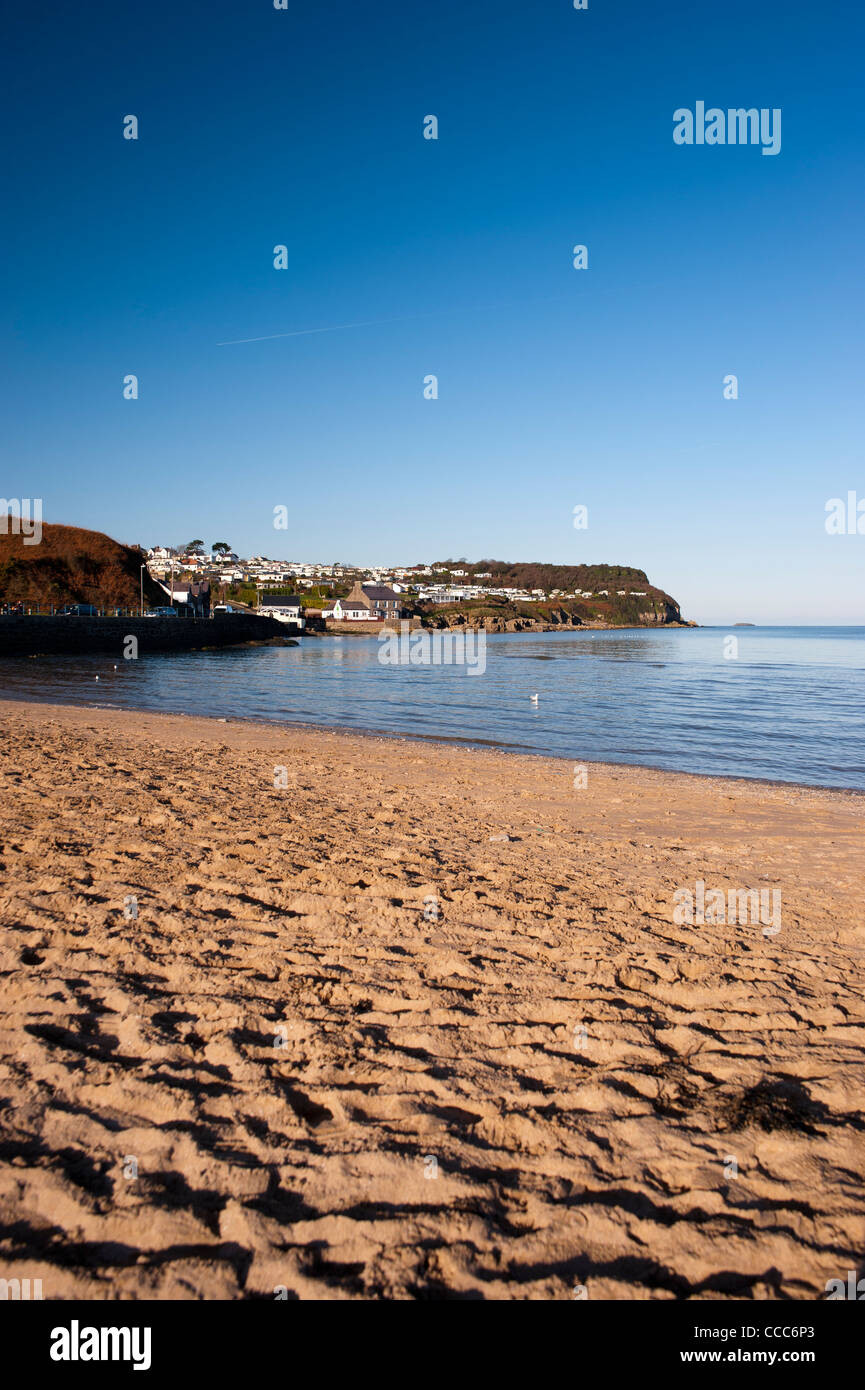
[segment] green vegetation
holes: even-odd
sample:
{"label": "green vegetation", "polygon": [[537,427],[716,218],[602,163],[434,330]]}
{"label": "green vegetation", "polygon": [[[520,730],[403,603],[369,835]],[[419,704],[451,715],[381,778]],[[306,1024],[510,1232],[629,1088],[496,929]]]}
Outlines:
{"label": "green vegetation", "polygon": [[[515,602],[499,596],[486,596],[477,600],[464,600],[455,605],[436,607],[429,603],[415,603],[415,612],[428,619],[434,614],[448,615],[463,611],[474,621],[487,617],[507,620],[532,618],[541,623],[555,623],[559,614],[566,613],[584,622],[601,621],[614,625],[635,626],[657,621],[666,622],[681,621],[679,606],[672,597],[651,584],[643,570],[628,566],[608,564],[555,565],[538,562],[513,562],[488,559],[475,562],[451,560],[434,562],[432,569],[464,570],[465,574],[453,582],[457,585],[479,583],[485,586],[527,590],[542,590],[545,596],[558,589],[559,594],[530,603]],[[563,595],[593,591],[590,598],[564,598]],[[440,582],[446,577],[433,574],[433,582]],[[640,589],[639,597],[632,594],[632,589]]]}
{"label": "green vegetation", "polygon": [[303,591],[304,607],[320,609],[329,605],[335,598],[348,596],[351,586],[346,584],[334,583],[329,585],[323,584],[313,586],[308,590]]}
{"label": "green vegetation", "polygon": [[503,623],[515,621],[554,626],[563,621],[563,617],[572,622],[587,624],[602,622],[615,626],[645,626],[647,622],[671,622],[680,620],[678,606],[649,587],[645,598],[639,599],[615,595],[605,598],[554,600],[531,602],[510,601],[502,597],[490,596],[437,606],[429,602],[414,603],[411,612],[420,617],[424,626],[441,626],[464,622],[481,623],[488,619]]}
{"label": "green vegetation", "polygon": [[[257,607],[258,597],[258,590],[254,584],[245,583],[241,581],[224,586],[220,585],[214,585],[214,591],[213,602],[235,601],[252,608]],[[224,598],[221,597],[224,587]],[[220,596],[216,596],[217,592]]]}
{"label": "green vegetation", "polygon": [[541,562],[510,562],[490,559],[473,562],[451,560],[435,562],[431,568],[463,569],[468,572],[464,582],[472,583],[477,573],[491,574],[491,579],[483,582],[503,587],[523,588],[529,590],[540,588],[547,592],[555,588],[567,592],[599,586],[604,587],[607,582],[622,581],[642,585],[648,585],[647,573],[634,567],[606,564],[554,565]]}

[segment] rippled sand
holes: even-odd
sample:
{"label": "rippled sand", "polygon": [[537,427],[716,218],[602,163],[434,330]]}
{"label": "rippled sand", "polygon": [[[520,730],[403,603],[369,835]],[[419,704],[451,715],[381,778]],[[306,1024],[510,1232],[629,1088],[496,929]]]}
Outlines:
{"label": "rippled sand", "polygon": [[[7,703],[2,705],[0,953],[0,1276],[41,1278],[46,1298],[288,1298],[801,1298],[823,1297],[826,1281],[859,1266],[864,1248],[863,797],[594,765],[578,790],[571,763],[417,743],[175,717]],[[760,925],[674,925],[673,892],[700,880],[715,888],[781,888],[782,931],[767,938]]]}

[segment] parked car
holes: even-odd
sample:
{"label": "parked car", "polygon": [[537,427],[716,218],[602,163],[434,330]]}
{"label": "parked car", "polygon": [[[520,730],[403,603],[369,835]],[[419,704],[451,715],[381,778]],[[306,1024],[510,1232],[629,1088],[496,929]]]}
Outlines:
{"label": "parked car", "polygon": [[64,606],[60,611],[60,616],[98,616],[98,609],[94,605],[86,603],[74,604]]}
{"label": "parked car", "polygon": [[172,617],[177,616],[176,610],[172,607],[166,606],[161,606],[146,610],[144,617]]}

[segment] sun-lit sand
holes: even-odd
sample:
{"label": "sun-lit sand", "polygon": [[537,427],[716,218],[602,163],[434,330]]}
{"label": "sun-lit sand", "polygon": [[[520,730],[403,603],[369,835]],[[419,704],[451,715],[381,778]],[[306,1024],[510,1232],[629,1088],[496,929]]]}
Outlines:
{"label": "sun-lit sand", "polygon": [[[0,1077],[0,1276],[42,1278],[45,1298],[298,1298],[706,1298],[822,1298],[826,1282],[858,1267],[865,1245],[863,796],[590,765],[584,789],[569,762],[386,739],[147,714],[1,704]],[[675,925],[673,893],[700,880],[710,888],[780,888],[783,927],[768,937],[759,923]]]}

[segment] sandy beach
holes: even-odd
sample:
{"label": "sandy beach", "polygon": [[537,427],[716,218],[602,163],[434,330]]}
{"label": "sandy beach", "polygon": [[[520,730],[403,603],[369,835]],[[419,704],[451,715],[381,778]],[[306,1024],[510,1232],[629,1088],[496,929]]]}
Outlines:
{"label": "sandy beach", "polygon": [[[863,796],[591,764],[583,787],[569,762],[425,743],[173,716],[3,702],[0,925],[0,1276],[42,1278],[45,1298],[370,1299],[816,1299],[865,1254]],[[780,930],[753,921],[677,922],[673,895],[701,883],[710,889],[780,891]]]}

